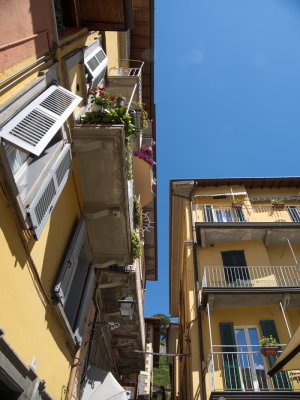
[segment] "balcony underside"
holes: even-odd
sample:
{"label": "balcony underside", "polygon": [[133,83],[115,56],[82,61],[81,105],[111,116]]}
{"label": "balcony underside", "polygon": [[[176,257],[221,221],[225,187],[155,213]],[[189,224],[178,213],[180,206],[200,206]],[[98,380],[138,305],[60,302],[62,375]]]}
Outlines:
{"label": "balcony underside", "polygon": [[223,397],[226,400],[247,400],[245,399],[252,400],[277,400],[300,399],[300,393],[298,392],[286,391],[282,392],[276,391],[266,391],[262,392],[250,391],[246,392],[238,391],[232,392],[234,391],[217,391],[210,394],[209,400],[218,400]]}
{"label": "balcony underside", "polygon": [[203,305],[206,305],[209,298],[213,298],[213,307],[224,307],[249,306],[269,305],[278,304],[283,301],[285,295],[289,294],[289,307],[300,307],[300,287],[297,288],[293,287],[288,288],[288,287],[281,288],[275,287],[259,287],[249,288],[245,287],[241,288],[209,288],[207,287],[202,289],[202,297],[201,301]]}
{"label": "balcony underside", "polygon": [[[137,353],[133,350],[145,351],[145,339],[144,322],[142,304],[140,300],[142,295],[139,280],[138,264],[134,264],[136,269],[129,273],[124,273],[114,269],[98,271],[97,278],[99,284],[97,294],[97,299],[102,311],[100,319],[109,322],[114,322],[122,324],[118,329],[111,330],[107,327],[102,328],[109,331],[110,337],[111,349],[118,351],[119,357],[116,361],[117,366],[120,374],[125,374],[137,372],[145,368],[145,357],[143,353]],[[119,310],[118,301],[129,294],[135,301],[135,306],[132,320],[128,319],[122,319]]]}
{"label": "balcony underside", "polygon": [[300,244],[300,223],[274,223],[258,223],[238,222],[234,223],[228,222],[219,223],[211,222],[205,222],[203,223],[196,223],[197,235],[198,243],[204,248],[207,246],[218,243],[229,242],[236,242],[252,240],[264,240],[266,247],[273,245],[281,245],[286,244],[287,239],[293,244]]}
{"label": "balcony underside", "polygon": [[83,197],[83,210],[86,220],[88,233],[93,255],[93,263],[102,266],[115,264],[123,266],[131,263],[131,227],[129,185],[128,185],[125,154],[124,126],[92,125],[81,125],[73,128],[73,148],[80,178],[80,187]]}

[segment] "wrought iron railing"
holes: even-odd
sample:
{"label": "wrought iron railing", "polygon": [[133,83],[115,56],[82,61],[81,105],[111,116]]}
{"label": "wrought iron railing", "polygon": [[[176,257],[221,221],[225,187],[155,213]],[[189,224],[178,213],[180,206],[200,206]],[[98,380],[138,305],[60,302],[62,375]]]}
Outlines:
{"label": "wrought iron railing", "polygon": [[228,267],[220,266],[205,266],[202,281],[202,287],[229,288],[235,288],[242,287],[240,288],[277,287],[300,287],[300,266],[232,266]]}
{"label": "wrought iron railing", "polygon": [[280,354],[285,345],[279,344],[280,349],[277,356],[264,357],[260,351],[261,346],[257,345],[229,346],[223,346],[230,351],[222,352],[222,346],[218,345],[213,345],[213,351],[208,355],[207,364],[207,369],[209,376],[210,387],[211,391],[290,391],[300,391],[300,388],[298,379],[291,379],[294,373],[280,372],[276,373],[271,379],[267,374],[270,364],[274,363]]}

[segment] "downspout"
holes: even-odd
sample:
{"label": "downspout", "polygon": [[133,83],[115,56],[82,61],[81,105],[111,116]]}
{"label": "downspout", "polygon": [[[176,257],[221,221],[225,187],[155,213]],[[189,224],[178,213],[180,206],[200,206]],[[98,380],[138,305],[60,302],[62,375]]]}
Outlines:
{"label": "downspout", "polygon": [[193,211],[192,204],[196,182],[194,182],[194,186],[190,194],[189,200],[190,212],[190,221],[192,229],[193,247],[193,258],[194,266],[195,286],[196,298],[197,312],[197,316],[199,337],[200,359],[200,372],[202,384],[201,386],[202,390],[202,394],[201,399],[206,400],[206,391],[204,375],[204,367],[205,363],[204,359],[203,336],[203,332],[201,311],[201,307],[199,295],[200,286],[198,269],[197,248],[197,239],[196,234],[195,223],[193,217]]}

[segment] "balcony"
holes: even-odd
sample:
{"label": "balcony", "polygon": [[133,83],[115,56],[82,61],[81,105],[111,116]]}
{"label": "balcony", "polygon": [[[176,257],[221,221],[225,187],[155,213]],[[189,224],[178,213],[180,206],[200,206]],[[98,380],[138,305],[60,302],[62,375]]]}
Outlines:
{"label": "balcony", "polygon": [[124,129],[123,125],[81,125],[73,128],[73,150],[75,154],[75,168],[78,168],[80,180],[79,186],[83,200],[83,210],[87,223],[87,228],[93,254],[94,263],[102,266],[116,264],[122,266],[132,263],[131,250],[131,231],[133,227],[133,182],[128,177]]}
{"label": "balcony", "polygon": [[[103,269],[97,273],[98,288],[97,293],[97,302],[101,307],[101,320],[120,324],[119,328],[111,330],[106,326],[98,327],[97,335],[105,334],[109,340],[111,346],[118,355],[115,361],[120,374],[136,373],[145,368],[145,356],[143,352],[145,349],[145,327],[143,313],[144,293],[142,283],[142,262],[136,259],[133,264],[122,267],[113,266]],[[130,295],[134,300],[134,310],[132,319],[124,319],[120,314],[117,300]],[[93,359],[97,362],[101,359],[101,355],[102,349],[95,342]],[[136,350],[142,351],[139,353],[134,351]]]}
{"label": "balcony", "polygon": [[287,238],[291,243],[300,244],[300,207],[296,205],[287,205],[281,210],[266,205],[250,206],[243,204],[242,208],[235,208],[230,206],[194,204],[194,216],[196,223],[198,237],[198,241],[203,248],[216,243],[249,240],[264,240],[266,247],[273,245],[281,245],[286,244]]}
{"label": "balcony", "polygon": [[266,205],[261,205],[249,206],[244,204],[241,208],[235,208],[231,206],[215,205],[204,205],[196,204],[194,209],[196,214],[195,220],[198,222],[232,223],[233,222],[240,223],[247,222],[251,223],[259,222],[257,223],[268,222],[300,222],[300,206],[296,205],[288,205],[281,209],[277,209],[272,206]]}
{"label": "balcony", "polygon": [[290,306],[296,306],[300,305],[299,297],[300,289],[300,268],[297,266],[233,266],[229,267],[219,266],[205,266],[202,279],[202,294],[204,303],[206,303],[209,294],[214,294],[214,306],[222,305],[233,306],[237,300],[232,294],[239,295],[239,305],[245,305],[273,304],[281,302],[284,293],[289,293],[290,299]]}
{"label": "balcony", "polygon": [[127,59],[129,60],[118,60],[119,67],[110,68],[108,73],[106,86],[108,91],[115,96],[119,96],[120,94],[125,97],[131,103],[132,101],[142,103],[142,70],[144,63],[141,61]]}
{"label": "balcony", "polygon": [[[226,352],[222,351],[222,346],[218,345],[212,345],[213,350],[209,355],[207,361],[207,369],[211,394],[210,400],[217,400],[222,396],[227,399],[280,399],[299,398],[300,384],[299,386],[300,379],[299,371],[276,373],[272,379],[267,374],[269,367],[269,362],[268,357],[263,357],[260,351],[260,345],[226,346]],[[279,356],[272,356],[273,361]],[[286,345],[280,345],[281,349]]]}

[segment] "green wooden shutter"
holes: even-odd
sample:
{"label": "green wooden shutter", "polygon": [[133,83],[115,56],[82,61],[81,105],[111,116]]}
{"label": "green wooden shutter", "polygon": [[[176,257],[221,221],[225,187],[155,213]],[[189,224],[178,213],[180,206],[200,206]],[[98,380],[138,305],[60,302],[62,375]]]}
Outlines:
{"label": "green wooden shutter", "polygon": [[[277,372],[273,377],[273,382],[276,389],[287,390],[291,390],[291,386],[289,378],[287,373],[285,372]],[[266,337],[271,335],[275,338],[278,343],[280,343],[279,337],[277,331],[274,320],[262,320],[260,322],[263,334]],[[278,357],[279,356],[268,356],[268,360],[270,365],[270,367],[272,367]]]}
{"label": "green wooden shutter", "polygon": [[237,351],[236,345],[235,334],[233,324],[232,322],[225,322],[219,324],[220,328],[221,341],[222,345],[224,374],[225,378],[226,389],[235,390],[241,390],[241,383],[240,379],[238,361],[238,357],[236,353],[232,353]]}

